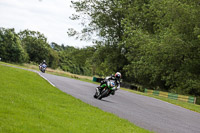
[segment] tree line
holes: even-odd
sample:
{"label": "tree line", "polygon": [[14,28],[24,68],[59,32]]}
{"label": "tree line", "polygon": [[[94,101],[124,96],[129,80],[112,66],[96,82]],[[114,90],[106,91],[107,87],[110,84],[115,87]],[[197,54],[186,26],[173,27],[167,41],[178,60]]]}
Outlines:
{"label": "tree line", "polygon": [[16,33],[14,28],[9,29],[1,28],[0,29],[0,56],[1,60],[6,62],[25,63],[29,63],[38,64],[45,60],[48,66],[54,69],[59,68],[63,69],[62,70],[77,74],[88,75],[92,75],[90,60],[86,57],[91,57],[93,53],[94,49],[93,47],[81,48],[83,49],[73,47],[71,46],[58,45],[58,44],[54,42],[50,43],[47,42],[47,38],[41,33],[37,31],[33,31],[27,30],[21,31],[18,33]]}
{"label": "tree line", "polygon": [[[96,34],[100,39],[95,41],[98,48],[94,54],[94,62],[97,72],[103,74],[116,71],[122,72],[123,78],[128,82],[141,84],[145,87],[177,93],[181,94],[200,95],[200,16],[200,4],[199,0],[118,0],[72,0],[72,7],[76,10],[76,14],[72,15],[72,20],[82,20],[83,27],[82,31],[76,31],[76,29],[69,29],[69,35],[77,37],[81,39],[87,39],[91,38],[91,35]],[[89,21],[85,21],[86,18]]]}
{"label": "tree line", "polygon": [[6,61],[17,62],[33,62],[38,63],[45,59],[51,68],[59,68],[73,73],[85,75],[95,75],[104,76],[112,74],[118,71],[122,73],[122,77],[124,82],[134,83],[150,88],[182,94],[186,94],[200,96],[200,13],[200,4],[199,0],[111,0],[72,0],[72,7],[76,10],[76,14],[72,14],[71,20],[82,20],[83,30],[78,32],[74,29],[68,29],[69,36],[74,36],[82,40],[86,40],[91,39],[94,34],[99,38],[94,41],[94,45],[83,48],[75,48],[71,46],[60,45],[53,42],[48,44],[44,35],[38,32],[26,30],[16,34],[13,29],[7,29],[1,28],[0,33],[0,57]]}

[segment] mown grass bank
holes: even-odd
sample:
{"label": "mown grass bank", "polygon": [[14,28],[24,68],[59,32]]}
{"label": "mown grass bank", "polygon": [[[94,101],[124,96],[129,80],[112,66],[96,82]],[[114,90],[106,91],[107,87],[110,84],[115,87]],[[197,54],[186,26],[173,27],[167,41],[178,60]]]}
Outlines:
{"label": "mown grass bank", "polygon": [[0,133],[18,133],[22,132],[29,133],[70,133],[99,133],[103,132],[108,133],[137,133],[150,132],[148,131],[136,126],[128,121],[120,118],[110,113],[105,112],[95,107],[89,105],[62,92],[56,88],[51,86],[49,83],[40,77],[35,73],[19,69],[0,65]]}

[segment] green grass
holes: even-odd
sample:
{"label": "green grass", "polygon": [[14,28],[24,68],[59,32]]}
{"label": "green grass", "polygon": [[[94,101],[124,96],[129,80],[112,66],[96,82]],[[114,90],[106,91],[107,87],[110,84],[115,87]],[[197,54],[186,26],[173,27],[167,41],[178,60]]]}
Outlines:
{"label": "green grass", "polygon": [[56,88],[51,86],[49,83],[40,77],[35,73],[15,68],[0,65],[0,132],[3,133],[60,133],[101,133],[137,133],[150,132],[146,130],[136,126],[128,121],[120,118],[110,113],[102,111],[100,109],[87,104],[64,93]]}
{"label": "green grass", "polygon": [[174,104],[178,106],[180,106],[187,109],[200,113],[200,105],[189,103],[181,101],[171,99],[163,97],[152,95],[141,92],[139,92],[137,91],[124,88],[121,88],[121,89],[131,92],[138,94],[147,96],[162,100],[163,101],[165,101],[169,103]]}

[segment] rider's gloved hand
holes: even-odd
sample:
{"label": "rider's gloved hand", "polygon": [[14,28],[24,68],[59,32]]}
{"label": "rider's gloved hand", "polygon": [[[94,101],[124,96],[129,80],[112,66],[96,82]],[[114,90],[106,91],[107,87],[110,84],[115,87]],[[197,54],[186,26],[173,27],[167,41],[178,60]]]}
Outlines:
{"label": "rider's gloved hand", "polygon": [[114,87],[113,89],[114,91],[118,90],[117,87]]}

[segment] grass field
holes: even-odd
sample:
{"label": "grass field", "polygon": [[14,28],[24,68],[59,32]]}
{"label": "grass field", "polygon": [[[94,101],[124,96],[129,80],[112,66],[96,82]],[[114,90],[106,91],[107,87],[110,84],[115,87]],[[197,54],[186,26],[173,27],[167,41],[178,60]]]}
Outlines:
{"label": "grass field", "polygon": [[95,107],[89,105],[62,92],[56,88],[51,86],[49,83],[40,77],[36,73],[23,70],[15,68],[8,67],[0,65],[0,133],[143,133],[148,131],[136,126],[128,121],[120,118],[110,113],[101,110]]}

